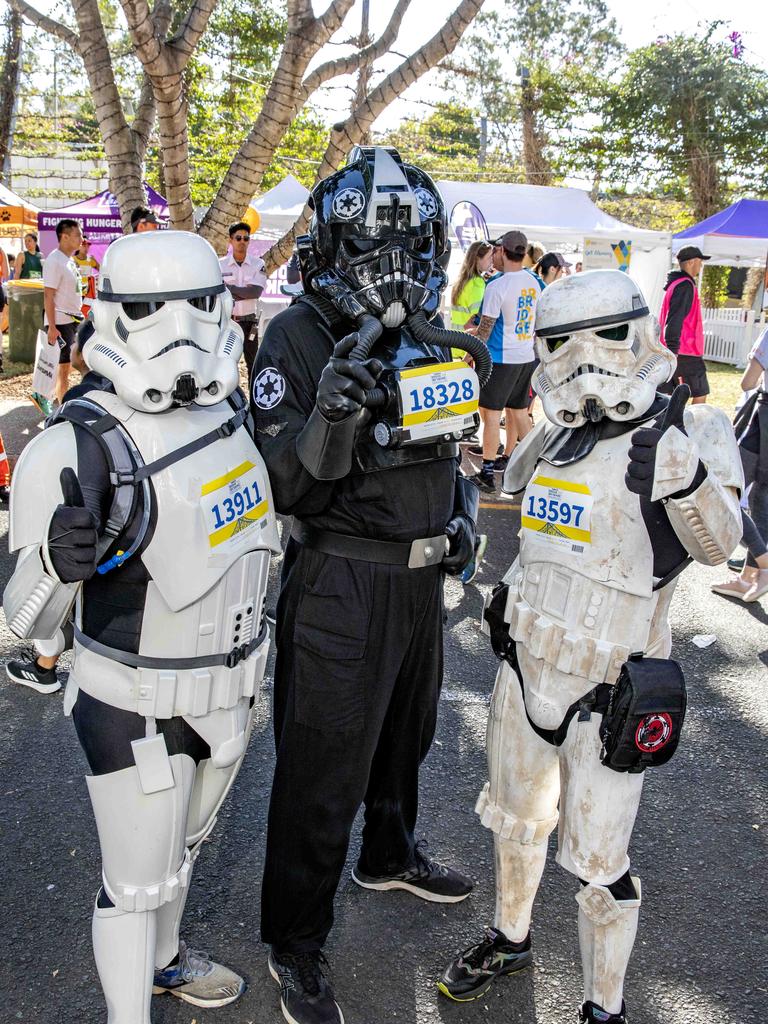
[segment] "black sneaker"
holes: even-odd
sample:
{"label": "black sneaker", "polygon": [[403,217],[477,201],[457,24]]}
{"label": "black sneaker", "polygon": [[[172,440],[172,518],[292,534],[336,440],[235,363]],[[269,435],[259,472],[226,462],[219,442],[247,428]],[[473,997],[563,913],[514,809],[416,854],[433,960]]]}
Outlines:
{"label": "black sneaker", "polygon": [[495,492],[495,482],[493,472],[486,474],[481,471],[468,478],[474,481],[480,490],[486,492]]}
{"label": "black sneaker", "polygon": [[493,468],[495,472],[499,473],[503,473],[506,469],[509,460],[508,456],[502,454],[495,459]]}
{"label": "black sneaker", "polygon": [[28,661],[9,661],[6,666],[6,674],[11,681],[31,688],[41,693],[52,693],[57,691],[61,688],[61,684],[57,677],[55,668],[43,669],[37,663],[35,658]]}
{"label": "black sneaker", "polygon": [[[483,449],[481,445],[477,444],[475,445],[470,445],[468,448],[468,452],[473,455],[482,456],[483,454]],[[504,451],[504,446],[501,444],[499,444],[497,450],[496,456],[503,455]]]}
{"label": "black sneaker", "polygon": [[727,565],[730,570],[734,572],[741,573],[744,567],[746,562],[746,558],[732,558],[727,560]]}
{"label": "black sneaker", "polygon": [[590,1001],[586,1001],[581,1007],[579,1013],[579,1020],[580,1024],[627,1024],[626,1011],[625,1003],[623,1001],[620,1014],[613,1014],[604,1010],[598,1005]]}
{"label": "black sneaker", "polygon": [[403,890],[410,892],[430,902],[447,903],[457,903],[466,898],[474,887],[470,879],[449,867],[426,857],[420,848],[423,843],[418,843],[415,849],[415,863],[413,867],[395,875],[383,876],[370,876],[362,871],[358,863],[352,871],[352,878],[361,887],[378,891]]}
{"label": "black sneaker", "polygon": [[478,943],[465,949],[446,969],[437,984],[439,991],[452,1000],[462,1002],[476,999],[486,992],[496,977],[519,972],[530,966],[532,962],[530,936],[522,943],[510,943],[501,931],[490,927],[485,929],[485,938]]}
{"label": "black sneaker", "polygon": [[343,1014],[335,1000],[333,991],[325,976],[323,968],[328,966],[325,956],[319,951],[296,954],[285,954],[279,958],[271,950],[268,960],[269,973],[281,986],[281,1008],[284,1018],[291,1024],[344,1024]]}

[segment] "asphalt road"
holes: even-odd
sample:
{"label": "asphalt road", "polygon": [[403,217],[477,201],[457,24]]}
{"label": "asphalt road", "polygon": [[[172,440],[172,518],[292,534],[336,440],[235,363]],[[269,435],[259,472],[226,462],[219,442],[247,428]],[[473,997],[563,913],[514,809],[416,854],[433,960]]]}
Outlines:
{"label": "asphalt road", "polygon": [[[674,653],[686,669],[690,709],[681,746],[671,765],[648,773],[632,847],[633,870],[643,878],[644,905],[625,992],[631,1024],[757,1024],[768,1019],[768,949],[765,890],[768,825],[765,743],[768,732],[768,602],[748,607],[711,595],[708,588],[724,571],[692,567],[683,575],[673,607]],[[534,970],[496,983],[485,998],[461,1008],[440,998],[433,983],[452,953],[478,938],[493,912],[492,840],[473,815],[474,800],[484,780],[484,728],[496,662],[478,628],[482,597],[506,569],[516,550],[519,513],[507,502],[483,500],[482,527],[491,539],[486,562],[475,584],[465,588],[448,580],[445,684],[436,742],[423,768],[419,834],[428,838],[431,851],[477,879],[471,898],[454,907],[427,904],[405,893],[365,893],[345,873],[337,900],[336,924],[327,949],[337,994],[348,1024],[519,1022],[549,1024],[574,1021],[580,997],[580,968],[576,926],[575,881],[549,860],[534,912]],[[87,1024],[107,1019],[90,948],[90,908],[99,883],[98,847],[84,780],[85,765],[71,723],[62,716],[62,693],[47,697],[10,683],[0,686],[2,815],[1,848],[4,949],[0,958],[0,1022]],[[155,1000],[155,1024],[265,1024],[279,1021],[278,990],[267,973],[265,949],[259,941],[259,886],[263,862],[265,817],[273,760],[270,726],[271,677],[265,678],[251,749],[233,791],[198,861],[182,932],[189,942],[241,970],[250,985],[243,999],[231,1007],[205,1013],[165,995]],[[12,453],[37,429],[31,411],[2,402],[0,428]],[[20,651],[1,619],[0,654],[5,661]],[[0,550],[0,583],[6,582],[11,565],[4,538]],[[690,637],[715,633],[716,643],[700,651]],[[356,856],[360,832],[355,828],[349,862]],[[0,535],[7,534],[7,510],[0,511]]]}

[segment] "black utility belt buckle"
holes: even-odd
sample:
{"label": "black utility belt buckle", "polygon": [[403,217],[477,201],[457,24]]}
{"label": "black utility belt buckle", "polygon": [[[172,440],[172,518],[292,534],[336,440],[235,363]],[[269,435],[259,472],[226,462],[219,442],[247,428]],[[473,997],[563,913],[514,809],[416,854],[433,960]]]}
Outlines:
{"label": "black utility belt buckle", "polygon": [[668,762],[674,754],[679,743],[687,706],[687,694],[681,666],[671,659],[646,658],[635,654],[622,665],[618,680],[613,687],[600,729],[602,743],[601,762],[607,767],[619,772],[639,773],[650,767],[659,766]]}

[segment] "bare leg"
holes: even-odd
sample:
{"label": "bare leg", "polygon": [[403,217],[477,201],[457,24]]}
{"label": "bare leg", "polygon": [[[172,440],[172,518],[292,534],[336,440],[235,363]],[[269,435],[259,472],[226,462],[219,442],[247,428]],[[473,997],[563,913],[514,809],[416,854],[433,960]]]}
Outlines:
{"label": "bare leg", "polygon": [[59,364],[57,374],[55,393],[56,400],[60,403],[69,387],[69,379],[70,363]]}
{"label": "bare leg", "polygon": [[483,437],[483,461],[491,461],[495,460],[499,444],[500,432],[500,422],[501,414],[500,410],[493,410],[486,409],[482,410],[484,426]]}

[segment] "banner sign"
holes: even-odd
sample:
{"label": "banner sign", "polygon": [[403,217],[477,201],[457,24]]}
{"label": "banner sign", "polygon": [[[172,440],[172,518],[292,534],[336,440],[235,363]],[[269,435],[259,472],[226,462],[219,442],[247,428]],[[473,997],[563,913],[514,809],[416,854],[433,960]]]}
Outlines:
{"label": "banner sign", "polygon": [[473,242],[481,240],[488,240],[489,236],[486,221],[481,211],[472,202],[464,201],[455,205],[452,211],[450,221],[451,226],[456,235],[461,250],[465,253]]}
{"label": "banner sign", "polygon": [[624,272],[628,272],[630,266],[632,242],[623,240],[614,242],[609,239],[595,239],[585,238],[584,243],[583,270],[608,269],[618,269]]}

